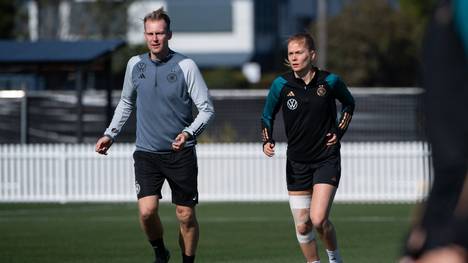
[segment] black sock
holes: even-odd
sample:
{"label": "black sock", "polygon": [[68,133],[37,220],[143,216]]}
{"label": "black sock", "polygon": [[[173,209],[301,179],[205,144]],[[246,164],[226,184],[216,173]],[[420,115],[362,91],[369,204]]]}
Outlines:
{"label": "black sock", "polygon": [[183,263],[194,263],[195,261],[195,255],[189,256],[188,256],[183,253],[182,252]]}
{"label": "black sock", "polygon": [[154,250],[155,254],[165,254],[166,252],[166,250],[163,239],[161,238],[154,240],[149,240],[150,243]]}

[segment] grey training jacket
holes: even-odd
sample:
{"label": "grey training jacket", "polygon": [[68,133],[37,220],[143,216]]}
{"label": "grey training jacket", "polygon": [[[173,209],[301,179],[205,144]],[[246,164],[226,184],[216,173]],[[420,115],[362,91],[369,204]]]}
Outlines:
{"label": "grey training jacket", "polygon": [[[172,143],[178,134],[185,131],[192,135],[184,147],[190,147],[196,145],[196,138],[204,129],[214,115],[214,109],[208,93],[208,89],[199,70],[194,61],[179,53],[172,51],[163,61],[152,61],[147,53],[132,57],[128,62],[126,70],[121,98],[115,110],[113,118],[109,126],[104,133],[114,139],[119,133],[135,107],[137,120],[136,145],[136,150],[158,153],[167,153],[172,151]],[[194,119],[192,111],[193,103],[198,108],[198,114]]]}

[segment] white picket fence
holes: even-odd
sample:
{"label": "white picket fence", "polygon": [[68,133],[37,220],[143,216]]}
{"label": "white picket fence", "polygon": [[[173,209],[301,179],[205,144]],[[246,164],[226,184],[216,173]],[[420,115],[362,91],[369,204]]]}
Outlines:
{"label": "white picket fence", "polygon": [[[132,154],[135,147],[131,144],[122,144],[116,143],[107,156],[100,156],[94,152],[94,145],[0,145],[0,202],[115,202],[136,200],[134,186],[133,163]],[[428,191],[430,183],[430,156],[427,144],[422,142],[403,142],[399,143],[343,143],[342,148],[342,175],[339,189],[335,200],[342,202],[414,202],[423,199]],[[197,146],[199,172],[199,191],[200,201],[287,201],[285,174],[285,144],[277,144],[277,154],[272,158],[268,158],[263,155],[260,144],[201,144]],[[164,201],[170,201],[170,190],[166,183],[163,188]]]}

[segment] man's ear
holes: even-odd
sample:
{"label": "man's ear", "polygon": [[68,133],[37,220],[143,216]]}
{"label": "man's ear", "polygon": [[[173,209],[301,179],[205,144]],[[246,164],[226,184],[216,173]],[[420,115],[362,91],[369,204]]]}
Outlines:
{"label": "man's ear", "polygon": [[168,34],[168,39],[169,41],[172,37],[172,31],[170,31],[166,34]]}

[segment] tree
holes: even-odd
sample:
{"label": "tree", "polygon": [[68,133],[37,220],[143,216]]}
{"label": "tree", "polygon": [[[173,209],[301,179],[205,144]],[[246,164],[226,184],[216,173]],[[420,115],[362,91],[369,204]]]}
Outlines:
{"label": "tree", "polygon": [[14,28],[16,11],[15,1],[7,0],[0,0],[0,13],[2,14],[0,17],[0,38],[3,39],[9,39],[14,38]]}
{"label": "tree", "polygon": [[417,84],[417,78],[420,41],[420,36],[415,37],[416,27],[415,22],[418,18],[412,17],[410,13],[406,13],[397,8],[391,7],[385,0],[356,0],[347,5],[339,15],[330,19],[328,26],[328,64],[330,71],[336,72],[342,76],[350,86],[408,86]]}
{"label": "tree", "polygon": [[413,37],[413,41],[418,44],[419,48],[422,42],[423,35],[427,24],[431,14],[437,2],[436,0],[399,0],[401,12],[405,15],[412,25],[413,33],[410,35]]}
{"label": "tree", "polygon": [[119,37],[123,38],[126,34],[127,24],[127,19],[126,12],[128,8],[132,1],[115,1],[101,0],[97,0],[89,5],[89,13],[90,17],[94,23],[95,30],[97,31],[97,37],[102,39]]}

